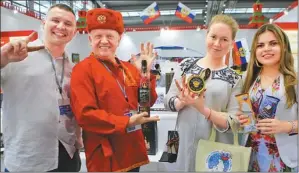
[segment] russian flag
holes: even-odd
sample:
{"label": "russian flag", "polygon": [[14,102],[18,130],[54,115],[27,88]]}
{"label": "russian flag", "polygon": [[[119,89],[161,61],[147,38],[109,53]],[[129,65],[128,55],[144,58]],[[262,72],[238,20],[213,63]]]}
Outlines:
{"label": "russian flag", "polygon": [[191,11],[191,9],[186,6],[180,2],[179,1],[175,14],[176,16],[189,23],[192,23],[193,19],[195,18],[196,14]]}
{"label": "russian flag", "polygon": [[242,40],[238,41],[236,41],[234,45],[235,59],[235,64],[240,65],[242,64],[246,64],[248,59],[247,55],[247,51],[245,42]]}
{"label": "russian flag", "polygon": [[140,15],[141,18],[145,24],[149,24],[150,23],[154,20],[160,16],[160,12],[158,6],[156,2],[153,2],[153,3],[141,12]]}

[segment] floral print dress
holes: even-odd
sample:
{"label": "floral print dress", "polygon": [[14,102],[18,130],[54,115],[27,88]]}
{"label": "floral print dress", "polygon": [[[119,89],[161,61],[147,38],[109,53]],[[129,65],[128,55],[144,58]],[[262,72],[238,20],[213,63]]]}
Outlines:
{"label": "floral print dress", "polygon": [[[280,157],[275,138],[273,134],[267,135],[261,134],[259,130],[258,132],[254,132],[250,133],[246,146],[252,147],[252,152],[249,167],[249,172],[288,172],[292,171],[291,168],[287,167],[283,162]],[[258,119],[273,118],[274,120],[277,105],[279,101],[283,94],[283,93],[280,89],[284,81],[281,81],[282,75],[276,78],[272,85],[265,89],[261,88],[261,81],[260,76],[258,76],[251,90],[250,94],[251,102],[253,106],[253,110],[257,116]]]}

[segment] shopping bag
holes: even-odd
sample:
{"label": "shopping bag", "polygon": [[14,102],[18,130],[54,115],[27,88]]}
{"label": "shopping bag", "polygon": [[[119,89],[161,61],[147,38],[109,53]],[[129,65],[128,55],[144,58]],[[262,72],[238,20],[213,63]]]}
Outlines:
{"label": "shopping bag", "polygon": [[164,151],[160,160],[158,161],[163,162],[167,162],[171,163],[176,162],[178,150],[179,144],[179,136],[177,131],[175,130],[171,131],[168,131],[168,139],[166,145],[166,151]]}
{"label": "shopping bag", "polygon": [[215,142],[216,136],[216,131],[213,126],[211,134],[209,140],[199,140],[197,149],[196,154],[196,160],[195,169],[196,171],[213,172],[247,172],[249,164],[251,152],[251,147],[244,147],[239,145],[238,137],[237,128],[236,124],[232,123],[232,120],[229,116],[229,123],[233,133],[234,137],[234,144],[227,144]]}

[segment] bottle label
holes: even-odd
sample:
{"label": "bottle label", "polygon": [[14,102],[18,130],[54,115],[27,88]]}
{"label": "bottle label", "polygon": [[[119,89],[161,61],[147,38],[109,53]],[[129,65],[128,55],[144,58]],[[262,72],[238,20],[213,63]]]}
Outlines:
{"label": "bottle label", "polygon": [[146,112],[148,113],[148,116],[150,116],[150,107],[148,106],[139,106],[139,110],[138,111],[139,113]]}
{"label": "bottle label", "polygon": [[139,108],[138,109],[139,113],[143,112],[147,112],[149,117],[150,115],[150,84],[148,80],[148,78],[141,78],[140,86],[138,92],[138,100],[139,106],[138,106]]}
{"label": "bottle label", "polygon": [[140,88],[139,91],[139,103],[149,103],[150,101],[150,92],[149,88]]}

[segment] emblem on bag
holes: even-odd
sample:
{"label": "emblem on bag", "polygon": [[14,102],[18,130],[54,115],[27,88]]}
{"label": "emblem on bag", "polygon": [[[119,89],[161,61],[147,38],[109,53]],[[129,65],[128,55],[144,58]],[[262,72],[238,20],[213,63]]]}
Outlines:
{"label": "emblem on bag", "polygon": [[206,160],[206,167],[209,171],[214,172],[231,172],[232,166],[232,160],[231,153],[226,151],[212,151],[208,156]]}
{"label": "emblem on bag", "polygon": [[192,75],[188,78],[187,83],[188,89],[192,92],[199,95],[201,93],[205,86],[205,79],[206,81],[209,77],[211,73],[211,70],[208,68],[204,70],[198,75]]}

